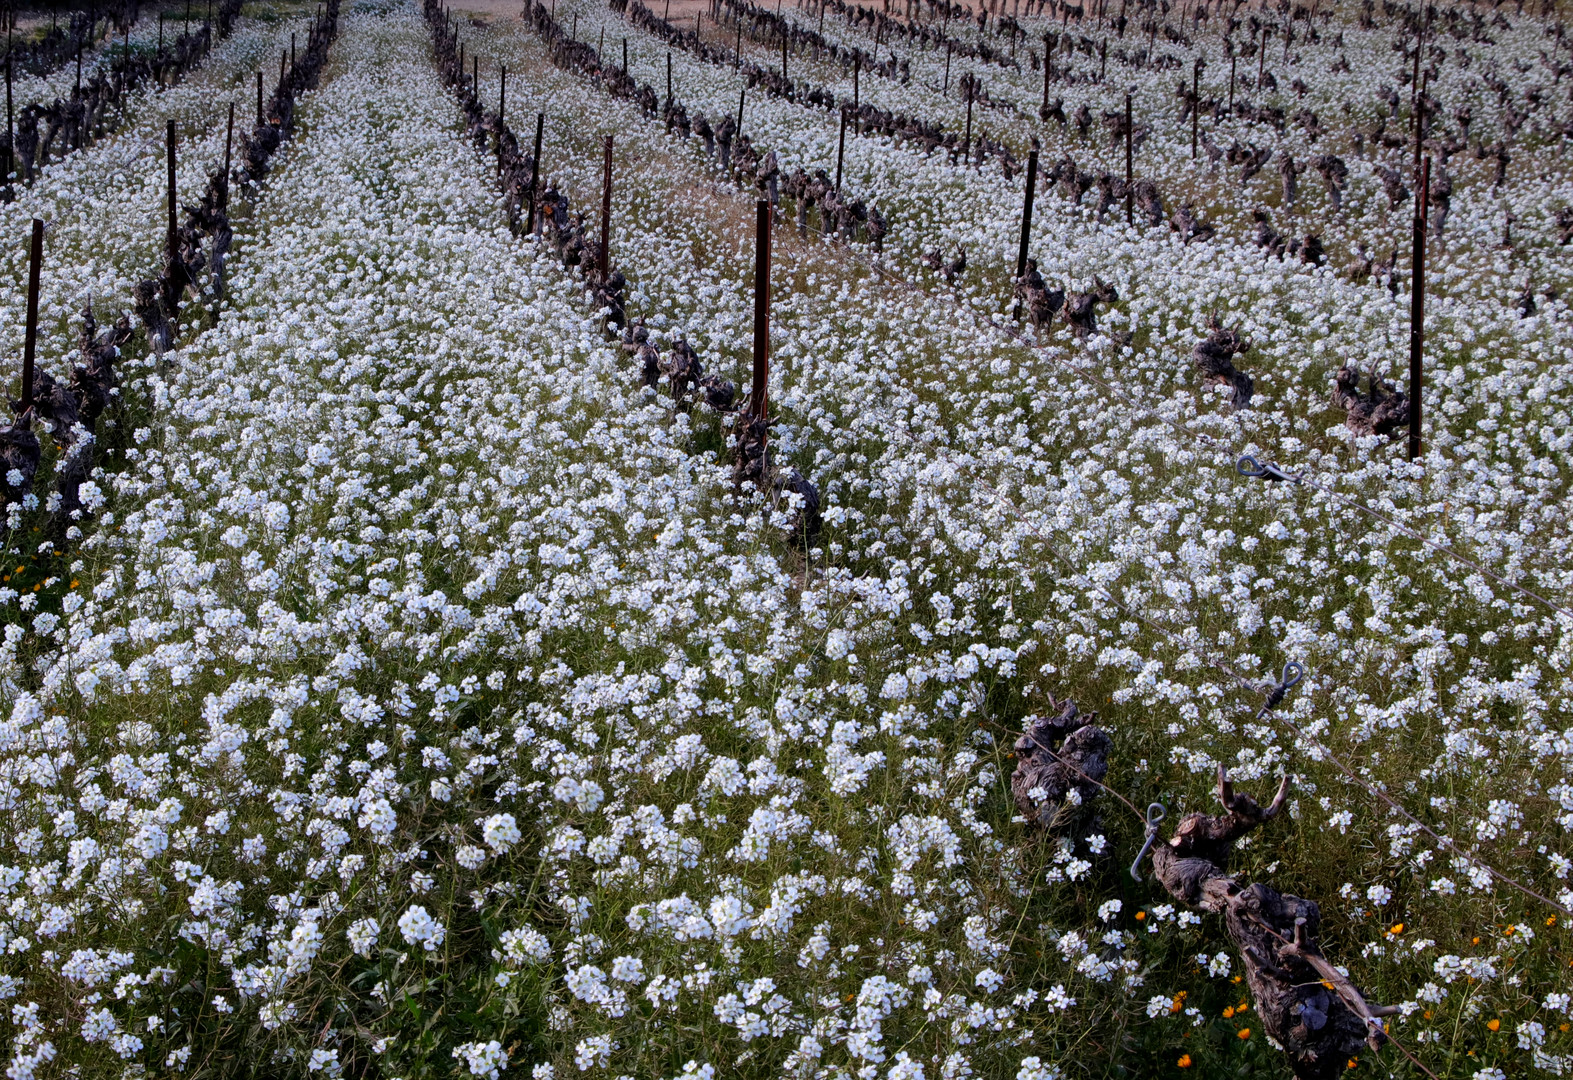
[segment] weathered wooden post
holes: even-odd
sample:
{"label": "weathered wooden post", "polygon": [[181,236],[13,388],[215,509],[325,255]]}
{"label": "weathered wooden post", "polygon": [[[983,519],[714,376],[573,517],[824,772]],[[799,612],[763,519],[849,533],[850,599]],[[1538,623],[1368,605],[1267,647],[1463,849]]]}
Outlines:
{"label": "weathered wooden post", "polygon": [[605,283],[609,274],[610,218],[612,191],[612,160],[613,138],[610,134],[604,138],[604,163],[602,213],[602,241],[599,252],[598,267],[601,281]]}
{"label": "weathered wooden post", "polygon": [[263,93],[262,72],[259,68],[256,74],[256,86],[255,90],[256,102],[256,125],[259,127],[265,123],[263,103]]}
{"label": "weathered wooden post", "polygon": [[666,58],[666,103],[669,108],[673,102],[672,85],[672,54],[669,48]]}
{"label": "weathered wooden post", "polygon": [[[1028,255],[1039,153],[1038,149],[1032,149],[1029,154],[1016,274],[1018,281],[1025,274]],[[1018,299],[1012,318],[1020,318],[1021,305]]]}
{"label": "weathered wooden post", "polygon": [[849,119],[849,111],[844,105],[841,111],[840,133],[838,139],[838,148],[836,168],[835,188],[838,195],[840,191],[841,184],[846,132]]}
{"label": "weathered wooden post", "polygon": [[771,241],[770,224],[771,215],[768,200],[756,200],[756,244],[755,299],[752,382],[750,398],[750,410],[759,421],[766,421],[768,414],[768,379]]}
{"label": "weathered wooden post", "polygon": [[22,382],[21,413],[25,415],[33,404],[34,375],[44,223],[41,219],[33,218],[30,251],[28,294],[26,312]]}
{"label": "weathered wooden post", "polygon": [[740,90],[738,114],[734,139],[741,137],[743,129],[744,106],[746,95],[746,86]]}
{"label": "weathered wooden post", "polygon": [[782,77],[784,81],[788,79],[788,36],[783,28],[781,47],[781,63]]}
{"label": "weathered wooden post", "polygon": [[1131,94],[1128,90],[1125,96],[1125,170],[1126,222],[1129,226],[1133,221],[1133,164],[1132,101]]}
{"label": "weathered wooden post", "polygon": [[538,113],[534,144],[532,170],[528,195],[528,206],[529,218],[527,228],[532,235],[536,229],[536,196],[541,169],[541,156],[544,119],[544,113]]}
{"label": "weathered wooden post", "polygon": [[1230,55],[1230,82],[1228,100],[1228,106],[1231,116],[1233,115],[1236,77],[1237,56],[1232,47],[1231,42]]}
{"label": "weathered wooden post", "polygon": [[1429,185],[1431,160],[1428,156],[1423,160],[1413,225],[1412,265],[1413,269],[1410,340],[1410,381],[1408,407],[1409,430],[1408,439],[1408,457],[1412,462],[1422,454],[1421,424],[1422,418],[1424,316],[1424,277]]}
{"label": "weathered wooden post", "polygon": [[628,45],[627,38],[623,36],[622,41],[623,70],[626,74],[629,70],[628,55]]}
{"label": "weathered wooden post", "polygon": [[946,46],[946,56],[944,74],[944,78],[942,88],[942,96],[948,96],[948,89],[953,43],[947,39]]}
{"label": "weathered wooden post", "polygon": [[478,82],[478,55],[472,55],[472,96],[479,105]]}
{"label": "weathered wooden post", "polygon": [[741,60],[741,47],[742,21],[740,16],[736,16],[737,27],[735,49],[735,70],[740,70]]}

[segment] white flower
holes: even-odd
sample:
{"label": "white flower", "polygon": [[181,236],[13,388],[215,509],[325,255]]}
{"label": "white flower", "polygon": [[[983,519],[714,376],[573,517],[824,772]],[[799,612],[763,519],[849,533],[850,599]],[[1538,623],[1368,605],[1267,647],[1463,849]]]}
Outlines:
{"label": "white flower", "polygon": [[428,952],[436,950],[445,940],[445,929],[441,923],[432,918],[423,905],[413,905],[398,919],[398,926],[405,941],[411,945],[421,945]]}
{"label": "white flower", "polygon": [[491,1040],[485,1043],[475,1042],[461,1044],[452,1050],[452,1056],[462,1062],[471,1076],[484,1077],[488,1080],[497,1080],[500,1072],[506,1069],[508,1062],[508,1053],[497,1040]]}
{"label": "white flower", "polygon": [[354,921],[347,929],[346,935],[353,952],[368,959],[373,955],[381,928],[376,919],[368,917]]}
{"label": "white flower", "polygon": [[505,852],[520,840],[522,835],[512,814],[500,813],[486,819],[483,826],[483,836],[487,844],[500,853]]}
{"label": "white flower", "polygon": [[1039,1056],[1033,1055],[1022,1059],[1015,1075],[1017,1080],[1059,1080],[1062,1074],[1056,1066],[1045,1064]]}

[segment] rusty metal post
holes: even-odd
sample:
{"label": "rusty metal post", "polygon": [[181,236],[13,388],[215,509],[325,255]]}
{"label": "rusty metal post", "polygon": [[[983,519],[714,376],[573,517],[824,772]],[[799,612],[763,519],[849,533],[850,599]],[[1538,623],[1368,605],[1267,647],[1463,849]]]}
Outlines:
{"label": "rusty metal post", "polygon": [[770,230],[771,214],[768,200],[756,200],[756,248],[753,362],[750,409],[759,420],[766,420],[768,415],[768,379],[771,237]]}
{"label": "rusty metal post", "polygon": [[6,148],[6,167],[5,172],[7,193],[11,190],[11,175],[14,169],[14,150],[13,72],[12,59],[7,55],[6,64],[6,109],[7,125]]}
{"label": "rusty metal post", "polygon": [[610,218],[612,194],[612,161],[613,139],[612,135],[605,135],[604,140],[604,163],[602,213],[602,241],[599,253],[599,270],[601,281],[605,283],[609,274]]}
{"label": "rusty metal post", "polygon": [[[1018,280],[1025,274],[1028,255],[1036,181],[1039,161],[1039,150],[1033,149],[1029,154],[1016,274]],[[1020,318],[1020,303],[1018,300],[1012,318]]]}
{"label": "rusty metal post", "polygon": [[230,178],[232,155],[232,140],[233,136],[235,107],[233,101],[229,105],[226,138],[223,179],[220,208],[227,212],[230,188]]}
{"label": "rusty metal post", "polygon": [[1042,106],[1040,112],[1040,117],[1045,117],[1048,109],[1050,89],[1050,82],[1052,75],[1052,48],[1050,42],[1050,35],[1046,32],[1043,37],[1044,47],[1044,72],[1042,94]]}
{"label": "rusty metal post", "polygon": [[840,133],[838,140],[838,148],[835,181],[835,189],[838,195],[841,187],[846,132],[849,119],[849,111],[843,105],[841,117]]}
{"label": "rusty metal post", "polygon": [[967,104],[964,143],[962,153],[962,164],[964,168],[970,160],[972,121],[975,77],[970,74],[963,79],[966,87],[966,100]]}
{"label": "rusty metal post", "polygon": [[34,375],[44,223],[41,219],[33,218],[30,251],[28,296],[27,301],[23,361],[21,411],[24,415],[33,405]]}
{"label": "rusty metal post", "polygon": [[1192,110],[1193,118],[1191,148],[1191,158],[1193,162],[1197,157],[1198,150],[1200,102],[1199,93],[1199,77],[1202,64],[1202,60],[1199,56],[1195,62],[1193,69],[1193,83]]}
{"label": "rusty metal post", "polygon": [[1409,427],[1408,444],[1408,457],[1412,462],[1422,454],[1421,424],[1422,416],[1424,318],[1424,279],[1429,186],[1431,160],[1428,155],[1423,162],[1413,226],[1411,323],[1410,332],[1410,380],[1408,410]]}
{"label": "rusty metal post", "polygon": [[528,194],[528,205],[529,217],[527,229],[532,235],[536,228],[536,196],[541,168],[541,155],[544,120],[544,113],[538,113],[534,143],[532,172]]}
{"label": "rusty metal post", "polygon": [[1414,129],[1413,158],[1413,174],[1416,178],[1417,183],[1420,176],[1423,138],[1425,99],[1429,81],[1429,71],[1414,99],[1412,122]]}
{"label": "rusty metal post", "polygon": [[1132,130],[1132,103],[1131,94],[1128,90],[1125,96],[1125,171],[1126,193],[1126,222],[1129,226],[1133,220],[1133,153]]}
{"label": "rusty metal post", "polygon": [[167,121],[166,131],[167,161],[167,254],[170,265],[174,267],[179,261],[177,209],[176,170],[176,122],[172,118]]}

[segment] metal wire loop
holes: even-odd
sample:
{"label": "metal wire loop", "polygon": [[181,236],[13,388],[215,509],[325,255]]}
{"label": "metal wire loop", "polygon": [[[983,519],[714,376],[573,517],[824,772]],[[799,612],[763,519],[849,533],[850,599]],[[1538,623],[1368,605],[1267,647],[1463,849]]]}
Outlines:
{"label": "metal wire loop", "polygon": [[1159,824],[1163,821],[1166,814],[1166,808],[1162,803],[1149,803],[1146,816],[1145,840],[1130,868],[1130,873],[1133,879],[1139,882],[1144,880],[1138,868],[1151,849],[1155,841]]}
{"label": "metal wire loop", "polygon": [[1302,483],[1302,477],[1288,473],[1270,462],[1264,464],[1252,455],[1247,454],[1241,456],[1236,463],[1236,469],[1239,475],[1250,478],[1297,483]]}

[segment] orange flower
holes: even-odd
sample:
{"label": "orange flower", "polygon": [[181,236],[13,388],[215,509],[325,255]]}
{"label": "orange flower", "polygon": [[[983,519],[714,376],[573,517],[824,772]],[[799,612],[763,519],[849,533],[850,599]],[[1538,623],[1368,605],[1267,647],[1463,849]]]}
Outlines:
{"label": "orange flower", "polygon": [[[1134,918],[1138,921],[1144,921],[1146,917],[1146,911],[1137,911]],[[1554,922],[1554,916],[1553,919]]]}
{"label": "orange flower", "polygon": [[1356,1068],[1359,1062],[1358,1057],[1353,1057],[1348,1059],[1346,1067],[1348,1069],[1352,1069]]}
{"label": "orange flower", "polygon": [[1178,1067],[1183,1069],[1191,1067],[1192,1063],[1191,1057],[1187,1054],[1183,1054],[1178,1058],[1177,1063]]}
{"label": "orange flower", "polygon": [[1555,915],[1547,917],[1545,924],[1548,927],[1556,926],[1557,918]]}
{"label": "orange flower", "polygon": [[1227,1019],[1232,1018],[1235,1014],[1235,1009],[1232,1007],[1225,1007],[1222,1014],[1223,1018]]}
{"label": "orange flower", "polygon": [[1497,1032],[1501,1026],[1501,1021],[1497,1018],[1493,1018],[1486,1023],[1486,1027],[1492,1032]]}
{"label": "orange flower", "polygon": [[1246,1027],[1240,1029],[1237,1033],[1237,1037],[1242,1040],[1248,1040],[1251,1035],[1251,1028]]}
{"label": "orange flower", "polygon": [[1392,925],[1389,932],[1395,935],[1402,934],[1405,928],[1405,923],[1399,922]]}
{"label": "orange flower", "polygon": [[1236,1012],[1239,1013],[1248,1011],[1249,1007],[1249,1002],[1243,1002],[1236,1006]]}
{"label": "orange flower", "polygon": [[1477,936],[1472,938],[1471,943],[1473,945],[1479,945],[1481,939]]}

